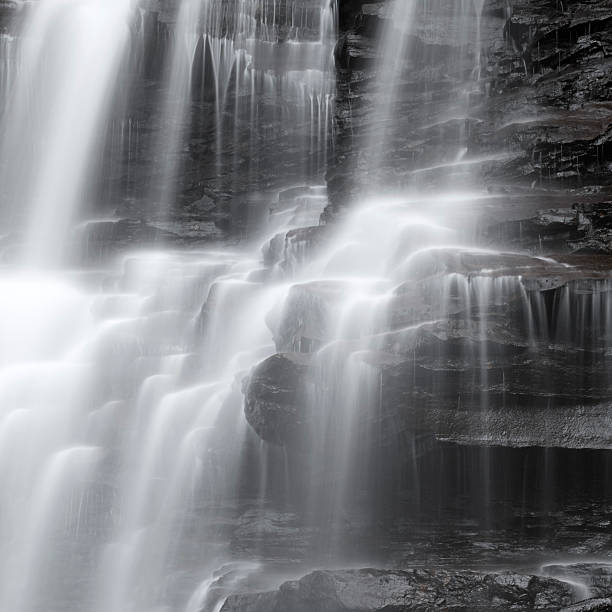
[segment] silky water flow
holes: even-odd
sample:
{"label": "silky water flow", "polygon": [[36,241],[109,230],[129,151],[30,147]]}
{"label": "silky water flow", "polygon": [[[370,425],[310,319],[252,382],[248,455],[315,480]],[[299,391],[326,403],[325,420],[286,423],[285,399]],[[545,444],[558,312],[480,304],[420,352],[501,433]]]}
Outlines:
{"label": "silky water flow", "polygon": [[[2,103],[3,264],[0,283],[0,609],[13,612],[105,612],[220,611],[225,594],[271,560],[282,565],[282,553],[266,551],[267,509],[279,497],[317,536],[305,557],[336,565],[349,562],[360,537],[350,525],[380,520],[370,495],[396,483],[375,453],[408,452],[407,476],[418,507],[422,465],[428,442],[419,433],[422,422],[443,420],[439,408],[449,402],[447,366],[461,363],[459,381],[469,406],[455,406],[465,423],[447,423],[449,433],[493,445],[516,414],[505,392],[514,384],[489,367],[492,355],[509,336],[525,338],[536,359],[550,356],[555,342],[587,346],[605,372],[612,313],[606,280],[594,294],[567,287],[558,292],[553,308],[530,284],[530,273],[545,263],[565,269],[564,264],[473,247],[472,220],[484,195],[467,189],[464,133],[448,144],[449,156],[431,167],[460,170],[461,191],[446,183],[443,192],[419,191],[421,167],[414,182],[385,197],[366,195],[332,226],[318,225],[328,199],[321,177],[332,141],[335,2],[268,2],[262,19],[262,1],[235,1],[230,12],[221,0],[182,0],[166,71],[169,94],[161,102],[166,121],[159,135],[157,177],[151,197],[165,208],[172,202],[185,121],[195,98],[209,96],[215,100],[214,142],[240,138],[246,120],[254,161],[259,153],[255,125],[270,118],[258,115],[267,100],[284,99],[273,122],[280,135],[293,134],[300,144],[298,187],[277,192],[256,240],[208,248],[139,250],[100,267],[67,265],[66,248],[114,110],[114,97],[125,83],[134,6],[127,0],[45,0],[30,9],[19,44],[4,35],[0,41],[9,58],[0,67]],[[365,143],[371,165],[382,165],[399,89],[412,58],[411,35],[433,11],[450,11],[448,2],[399,0],[391,5],[391,25],[381,40],[378,118],[381,128]],[[257,371],[271,358],[300,373],[299,424],[269,432],[247,405]],[[448,116],[464,116],[481,75],[479,20],[483,2],[452,2],[452,20],[471,26],[454,33],[464,56],[448,63],[472,62],[465,79],[465,97],[448,106]],[[404,393],[407,417],[401,424],[389,419],[386,392],[395,385]],[[245,552],[236,546],[235,528],[246,515],[256,519],[241,532],[259,543]],[[489,464],[486,452],[478,465],[483,507],[487,507]],[[238,166],[219,154],[216,169],[231,178]],[[436,393],[428,400],[421,391],[425,372]],[[392,373],[415,361],[412,375],[398,379]],[[289,444],[301,450],[297,460],[286,453]],[[22,240],[8,240],[16,227]]]}

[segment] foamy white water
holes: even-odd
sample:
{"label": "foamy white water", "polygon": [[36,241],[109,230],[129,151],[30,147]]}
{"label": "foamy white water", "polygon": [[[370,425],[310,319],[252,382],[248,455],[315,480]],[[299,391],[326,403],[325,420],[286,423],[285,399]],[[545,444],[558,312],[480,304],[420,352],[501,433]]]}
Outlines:
{"label": "foamy white water", "polygon": [[[260,243],[194,249],[135,251],[98,265],[73,269],[61,265],[73,218],[86,208],[91,171],[99,157],[101,137],[124,79],[131,3],[126,0],[41,0],[32,10],[17,51],[12,40],[0,39],[16,55],[18,67],[1,66],[0,77],[10,91],[3,116],[3,185],[9,227],[19,227],[25,236],[14,262],[0,267],[0,611],[20,612],[220,612],[226,591],[237,588],[261,566],[257,549],[236,550],[232,538],[245,506],[264,511],[274,469],[285,472],[281,488],[288,499],[293,488],[286,448],[272,455],[244,420],[243,391],[248,376],[266,357],[285,352],[310,368],[305,415],[315,417],[300,443],[307,475],[299,496],[304,523],[326,534],[320,555],[331,564],[344,557],[348,518],[367,489],[375,434],[361,427],[368,414],[381,409],[381,365],[396,365],[432,338],[462,344],[456,354],[437,354],[427,370],[440,377],[451,360],[471,371],[477,417],[472,434],[491,444],[488,390],[493,307],[514,301],[529,349],[567,339],[606,351],[612,336],[612,311],[608,280],[589,296],[565,287],[554,318],[542,294],[530,290],[529,273],[543,260],[473,247],[472,223],[483,194],[453,190],[426,195],[413,191],[358,201],[333,227],[317,227],[327,201],[325,185],[311,182],[324,168],[331,131],[335,2],[238,1],[230,19],[218,0],[185,0],[180,4],[167,77],[166,124],[159,141],[159,184],[152,187],[165,204],[172,204],[177,152],[193,96],[215,97],[214,141],[241,138],[237,125],[222,121],[229,108],[255,133],[260,117],[258,101],[284,100],[283,112],[272,121],[280,133],[299,125],[306,150],[299,156],[309,183],[271,197]],[[391,120],[418,7],[424,15],[436,3],[396,0],[385,36],[379,93],[388,99],[377,111],[381,123]],[[452,143],[450,159],[416,172],[469,166],[461,140]],[[454,10],[463,19],[480,16],[482,1],[460,1]],[[374,134],[368,148],[375,165],[385,151],[388,134]],[[402,440],[413,452],[412,478],[418,482],[418,439]],[[465,92],[478,82],[482,62],[477,52]],[[231,166],[219,157],[218,168],[231,175]],[[298,229],[307,227],[317,239],[305,239]],[[466,111],[463,99],[451,111]]]}
{"label": "foamy white water", "polygon": [[24,227],[26,239],[21,258],[30,265],[47,266],[60,262],[65,248],[69,227],[75,213],[88,195],[88,179],[92,177],[100,143],[116,91],[121,87],[120,72],[129,37],[128,21],[131,10],[130,0],[109,0],[103,3],[98,0],[52,0],[43,2],[32,10],[18,48],[19,78],[14,87],[2,127],[2,182],[13,222]]}

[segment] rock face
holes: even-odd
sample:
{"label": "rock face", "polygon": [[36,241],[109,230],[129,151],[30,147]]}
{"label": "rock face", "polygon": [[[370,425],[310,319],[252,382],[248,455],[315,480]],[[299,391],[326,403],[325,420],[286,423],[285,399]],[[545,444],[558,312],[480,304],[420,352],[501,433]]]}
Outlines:
{"label": "rock face", "polygon": [[[325,27],[320,14],[320,0],[300,0],[291,4],[283,3],[246,4],[228,0],[211,4],[209,10],[219,13],[207,23],[202,21],[200,29],[215,39],[232,38],[237,23],[254,29],[247,36],[250,53],[234,66],[227,82],[214,82],[228,59],[214,59],[210,44],[203,37],[194,50],[190,96],[176,129],[181,145],[164,151],[164,108],[167,104],[168,82],[165,75],[171,60],[171,41],[177,35],[177,2],[151,1],[142,2],[142,34],[146,63],[132,94],[126,119],[131,129],[128,159],[111,173],[102,193],[106,203],[119,205],[119,213],[126,216],[142,216],[149,222],[165,217],[171,222],[192,221],[195,206],[196,220],[202,225],[210,222],[225,236],[244,237],[266,215],[276,192],[290,185],[313,181],[322,174],[327,153],[324,129],[315,137],[311,131],[312,109],[298,99],[308,87],[292,76],[307,68],[317,70],[328,66],[304,65],[304,58],[317,57],[317,53],[306,54],[299,46],[321,40],[321,29]],[[160,183],[160,158],[175,170]],[[329,96],[315,102],[321,113],[321,126],[324,122]],[[240,89],[233,80],[239,74],[253,80]],[[329,71],[329,91],[333,90],[333,71]],[[317,77],[325,85],[326,74]],[[210,206],[198,206],[204,199]],[[322,47],[321,62],[326,57]],[[170,195],[170,205],[163,202]],[[237,19],[239,11],[246,13]]]}
{"label": "rock face", "polygon": [[606,612],[612,608],[612,598],[596,598],[594,599],[586,600],[565,608],[560,612]]}
{"label": "rock face", "polygon": [[[383,125],[376,111],[381,102],[374,93],[375,76],[380,72],[381,52],[375,39],[389,22],[388,2],[349,0],[340,2],[342,34],[338,47],[338,88],[336,149],[328,171],[331,200],[329,215],[361,195],[362,186],[390,188],[413,184],[443,186],[450,171],[456,187],[466,176],[456,172],[466,170],[470,182],[496,193],[517,192],[545,195],[556,192],[557,206],[564,200],[563,190],[571,189],[575,201],[588,201],[593,193],[609,193],[612,156],[610,108],[612,26],[610,1],[561,3],[554,0],[484,0],[481,21],[467,12],[472,24],[460,24],[454,12],[459,3],[437,3],[435,10],[416,18],[409,64],[396,88],[399,92],[397,106],[387,119],[392,125]],[[388,139],[381,169],[372,165],[368,159],[369,134],[374,130],[395,132]],[[454,143],[463,145],[462,168],[448,165]],[[466,74],[472,69],[471,89],[466,93]],[[457,29],[467,32],[467,39],[456,35]],[[504,215],[503,207],[498,207],[498,215]]]}
{"label": "rock face", "polygon": [[608,563],[577,563],[573,564],[545,565],[542,570],[548,575],[552,577],[574,583],[583,585],[589,596],[594,597],[606,597],[612,593],[612,565]]}
{"label": "rock face", "polygon": [[283,584],[277,592],[229,596],[222,608],[222,612],[399,612],[411,610],[431,611],[440,609],[473,611],[480,610],[558,610],[572,602],[573,594],[570,586],[557,580],[510,573],[488,574],[466,571],[423,570],[395,571],[366,569],[343,571],[317,571],[299,580]]}
{"label": "rock face", "polygon": [[269,267],[278,267],[284,275],[289,274],[297,267],[307,262],[321,246],[327,243],[327,235],[326,226],[318,225],[319,226],[304,227],[292,230],[284,234],[279,234],[273,237],[263,249],[264,264]]}
{"label": "rock face", "polygon": [[[381,51],[377,38],[390,20],[389,0],[339,0],[339,38],[335,52],[337,79],[333,151],[310,146],[308,128],[301,121],[277,131],[272,127],[282,108],[267,95],[258,100],[264,110],[255,127],[249,113],[237,114],[228,102],[224,117],[235,126],[238,135],[217,143],[214,98],[194,95],[179,129],[186,141],[169,156],[177,175],[162,188],[173,195],[170,208],[164,206],[157,178],[159,171],[158,148],[163,121],[162,111],[167,94],[164,74],[169,58],[178,5],[177,1],[140,0],[140,11],[133,21],[135,73],[123,107],[117,110],[95,194],[90,195],[96,209],[153,225],[173,223],[175,228],[159,227],[203,242],[227,235],[244,236],[266,212],[274,192],[290,183],[327,175],[331,203],[325,219],[367,192],[409,185],[443,186],[450,175],[455,185],[468,181],[495,194],[510,192],[532,197],[534,211],[546,199],[550,208],[566,207],[567,189],[572,191],[572,203],[597,204],[609,209],[611,149],[610,139],[611,35],[610,0],[565,2],[554,0],[484,0],[481,21],[469,7],[459,20],[456,0],[444,0],[420,17],[409,42],[410,60],[397,84],[398,104],[384,125],[377,111],[381,101],[375,94],[375,81],[381,70]],[[308,42],[317,38],[319,0],[300,0],[297,5],[305,20],[298,35]],[[21,1],[5,0],[0,3],[0,30],[14,32],[23,10]],[[381,168],[375,167],[368,150],[373,130],[389,136]],[[577,249],[609,249],[609,237],[599,232],[577,245]],[[286,28],[284,11],[278,10],[273,35],[280,46],[292,32]],[[497,222],[509,213],[504,203],[494,210]],[[459,159],[463,165],[448,168]]]}
{"label": "rock face", "polygon": [[268,359],[258,366],[256,375],[251,377],[245,387],[245,415],[249,423],[262,439],[273,444],[282,444],[289,440],[300,441],[308,422],[303,413],[303,407],[305,403],[304,374],[308,366],[308,360],[298,354],[279,354]]}
{"label": "rock face", "polygon": [[[603,255],[609,256],[612,252],[612,202],[575,203],[572,207],[538,211],[534,216],[528,218],[498,221],[482,222],[482,239],[488,244],[528,250],[542,255],[564,253]],[[602,258],[602,264],[606,265],[607,259]]]}
{"label": "rock face", "polygon": [[[492,141],[511,143],[511,149],[517,153],[516,161],[489,172],[487,179],[536,181],[539,186],[561,185],[581,188],[590,185],[609,188],[610,138],[610,122],[609,91],[612,75],[608,49],[612,43],[610,13],[612,6],[609,2],[586,3],[523,2],[519,0],[509,3],[503,28],[505,42],[491,45],[489,65],[491,102],[487,107],[489,124],[474,138],[475,146],[480,151],[489,149]],[[485,12],[493,13],[495,6],[485,6]]]}
{"label": "rock face", "polygon": [[[333,280],[293,286],[274,329],[278,349],[285,352],[265,361],[253,371],[245,388],[247,419],[265,440],[295,448],[330,418],[320,397],[332,397],[334,388],[346,387],[344,394],[364,376],[348,372],[349,354],[373,381],[358,408],[363,427],[375,432],[380,444],[400,447],[406,435],[467,444],[612,449],[612,432],[607,421],[612,402],[608,357],[610,296],[609,265],[599,259],[594,260],[603,267],[586,267],[592,259],[572,260],[573,266],[520,255],[438,250],[423,253],[415,266],[420,275],[399,286],[387,301],[383,316],[375,319],[369,337],[360,327],[346,329],[331,362],[327,352],[312,354],[333,335],[343,284]],[[336,400],[330,399],[332,411]]]}
{"label": "rock face", "polygon": [[[192,25],[216,40],[231,39],[238,24],[254,31],[239,35],[251,46],[222,83],[210,78],[227,68],[228,58],[213,58],[210,44],[202,37],[192,50],[193,64],[185,72],[191,76],[182,100],[175,101],[168,75],[173,61],[173,41],[179,39],[178,0],[138,0],[131,21],[131,65],[111,121],[107,127],[105,149],[87,199],[96,214],[137,221],[177,234],[188,242],[208,242],[229,236],[243,238],[267,213],[276,193],[290,185],[321,181],[327,155],[327,137],[331,123],[333,83],[332,40],[308,54],[300,45],[307,45],[310,52],[325,37],[320,34],[327,27],[321,15],[321,0],[299,0],[295,2],[244,3],[227,0],[207,4],[200,23]],[[28,3],[6,0],[0,3],[0,31],[19,35],[22,16],[29,12]],[[0,67],[3,86],[15,77],[4,72],[12,69],[12,46],[6,40],[0,43]],[[236,76],[252,81],[237,88]]]}

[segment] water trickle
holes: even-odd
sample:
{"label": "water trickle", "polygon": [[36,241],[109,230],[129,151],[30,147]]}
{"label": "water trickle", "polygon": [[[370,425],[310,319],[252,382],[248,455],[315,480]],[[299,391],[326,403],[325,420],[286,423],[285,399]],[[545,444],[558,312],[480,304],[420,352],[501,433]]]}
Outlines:
{"label": "water trickle", "polygon": [[[469,126],[472,110],[480,97],[481,77],[481,16],[484,3],[480,0],[397,0],[382,8],[384,20],[375,97],[376,108],[364,148],[364,160],[368,167],[366,189],[369,194],[381,189],[390,192],[412,188],[441,189],[473,185],[472,164],[480,163],[469,156]],[[433,157],[422,158],[424,143],[435,147],[435,142],[441,142]],[[403,163],[401,185],[392,169],[398,157]],[[403,116],[410,117],[410,124],[404,124]],[[412,174],[406,173],[405,169],[413,169]]]}
{"label": "water trickle", "polygon": [[9,34],[3,33],[0,36],[0,55],[1,59],[0,70],[0,86],[2,93],[2,98],[0,106],[0,116],[6,111],[15,80],[17,76],[17,70],[15,54],[16,41],[15,37]]}

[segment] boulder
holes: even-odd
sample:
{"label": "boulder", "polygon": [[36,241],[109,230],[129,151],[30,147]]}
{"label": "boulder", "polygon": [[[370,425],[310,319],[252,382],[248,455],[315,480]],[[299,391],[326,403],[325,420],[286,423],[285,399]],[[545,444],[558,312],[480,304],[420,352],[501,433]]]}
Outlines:
{"label": "boulder", "polygon": [[608,375],[612,288],[608,259],[583,255],[566,256],[558,261],[526,255],[480,250],[436,248],[419,251],[397,275],[410,278],[373,305],[368,300],[348,324],[344,308],[348,281],[322,281],[293,285],[281,310],[269,321],[280,353],[254,369],[246,387],[246,417],[265,440],[296,449],[309,446],[312,433],[330,421],[347,388],[365,384],[356,407],[359,423],[374,445],[401,448],[407,436],[470,445],[532,446],[604,449],[612,448],[612,431],[607,422],[612,400],[612,378]]}
{"label": "boulder", "polygon": [[256,433],[264,440],[273,444],[284,444],[290,441],[298,442],[305,437],[309,422],[304,413],[306,403],[306,375],[309,365],[308,356],[292,353],[273,355],[257,366],[245,381],[243,389],[245,397],[244,411],[247,420]]}

